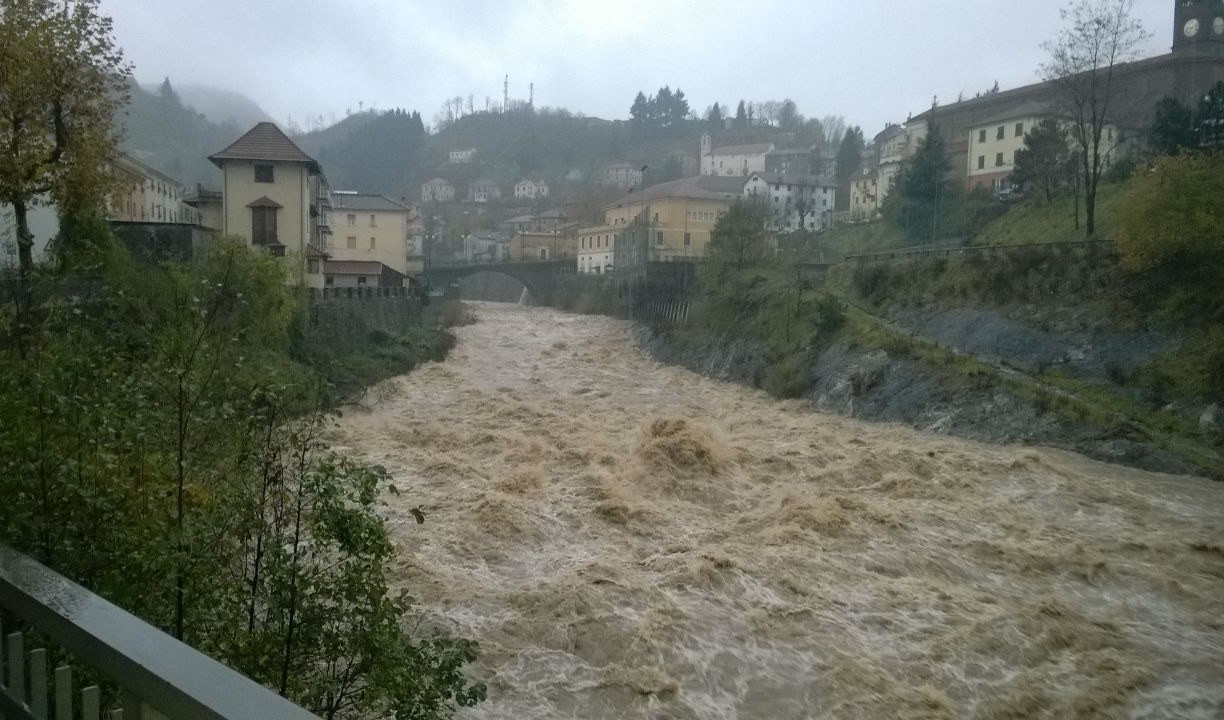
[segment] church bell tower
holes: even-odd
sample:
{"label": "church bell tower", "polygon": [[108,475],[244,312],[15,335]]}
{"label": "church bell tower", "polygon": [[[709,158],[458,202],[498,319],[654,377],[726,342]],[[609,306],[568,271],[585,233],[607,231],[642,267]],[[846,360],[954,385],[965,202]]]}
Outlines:
{"label": "church bell tower", "polygon": [[1201,55],[1224,58],[1224,0],[1174,0],[1174,35],[1172,49],[1175,55]]}

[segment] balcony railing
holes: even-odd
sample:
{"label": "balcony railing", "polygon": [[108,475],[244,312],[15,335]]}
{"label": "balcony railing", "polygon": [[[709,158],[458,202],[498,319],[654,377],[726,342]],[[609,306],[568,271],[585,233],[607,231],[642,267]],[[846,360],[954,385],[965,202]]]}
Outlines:
{"label": "balcony railing", "polygon": [[[22,554],[0,544],[0,609],[10,624],[2,644],[3,673],[0,677],[0,716],[7,720],[73,720],[134,720],[224,719],[317,720],[313,715],[244,676],[175,639]],[[73,686],[73,667],[61,664],[48,675],[49,648],[25,649],[27,635],[45,639],[111,681],[121,707],[109,708],[102,716],[102,689],[95,684],[78,690]]]}

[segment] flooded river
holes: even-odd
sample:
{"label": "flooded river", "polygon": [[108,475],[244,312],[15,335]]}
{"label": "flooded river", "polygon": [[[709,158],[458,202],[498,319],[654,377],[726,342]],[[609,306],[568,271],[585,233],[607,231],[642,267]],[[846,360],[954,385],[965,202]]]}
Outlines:
{"label": "flooded river", "polygon": [[[854,422],[655,362],[636,349],[624,321],[509,305],[477,305],[480,322],[458,330],[459,346],[449,359],[388,382],[339,421],[331,442],[388,468],[402,492],[390,500],[399,555],[393,576],[435,620],[481,642],[481,657],[473,672],[489,685],[489,700],[461,718],[629,718],[1224,717],[1224,484],[1104,465],[1067,452],[975,443],[889,425]],[[418,527],[407,511],[420,503],[428,520]]]}

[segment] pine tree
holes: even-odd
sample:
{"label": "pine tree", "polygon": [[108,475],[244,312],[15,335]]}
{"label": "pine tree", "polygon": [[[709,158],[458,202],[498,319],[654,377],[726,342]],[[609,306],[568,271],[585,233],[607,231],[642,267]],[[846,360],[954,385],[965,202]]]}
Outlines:
{"label": "pine tree", "polygon": [[1025,135],[1023,148],[1016,152],[1014,169],[1011,178],[1013,183],[1022,187],[1035,187],[1042,189],[1047,203],[1051,201],[1056,193],[1070,182],[1070,174],[1074,172],[1073,158],[1065,131],[1057,119],[1045,118]]}
{"label": "pine tree", "polygon": [[741,100],[737,107],[734,125],[736,129],[742,129],[747,128],[749,124],[749,120],[745,101]]}
{"label": "pine tree", "polygon": [[707,122],[711,129],[722,129],[724,123],[723,112],[717,100],[711,107],[707,114]]}

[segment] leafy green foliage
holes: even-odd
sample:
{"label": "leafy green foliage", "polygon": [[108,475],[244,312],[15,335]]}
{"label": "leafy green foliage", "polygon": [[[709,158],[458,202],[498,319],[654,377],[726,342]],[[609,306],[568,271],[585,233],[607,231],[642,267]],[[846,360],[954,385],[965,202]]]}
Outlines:
{"label": "leafy green foliage", "polygon": [[678,88],[673,92],[667,85],[658,90],[657,94],[647,97],[642,92],[638,93],[630,109],[631,122],[636,132],[649,133],[682,126],[689,113],[689,105],[683,91]]}
{"label": "leafy green foliage", "polygon": [[947,179],[948,161],[943,137],[937,127],[933,127],[921,141],[913,156],[898,175],[895,188],[888,196],[884,213],[897,226],[905,229],[908,235],[915,238],[929,241],[941,236],[946,224],[946,218],[953,194]]}
{"label": "leafy green foliage", "polygon": [[1024,136],[1024,147],[1015,153],[1015,167],[1012,174],[1012,182],[1027,189],[1040,189],[1047,203],[1068,186],[1076,171],[1074,161],[1067,139],[1065,131],[1057,119],[1045,117]]}
{"label": "leafy green foliage", "polygon": [[[222,240],[190,265],[139,266],[117,263],[82,296],[57,295],[38,305],[38,325],[20,361],[12,342],[0,342],[0,418],[0,492],[6,499],[0,518],[1,539],[325,717],[449,717],[454,707],[482,700],[484,687],[469,684],[461,669],[474,658],[475,645],[444,634],[417,632],[410,598],[390,592],[386,572],[394,551],[380,507],[380,494],[394,487],[384,470],[329,453],[319,438],[325,424],[319,391],[326,378],[288,355],[304,317],[299,297],[287,288],[279,260]],[[397,342],[396,336],[377,336],[363,329],[371,344]]]}
{"label": "leafy green foliage", "polygon": [[1175,99],[1167,96],[1157,103],[1149,138],[1152,149],[1159,154],[1174,155],[1182,150],[1194,147],[1196,143],[1192,110]]}

